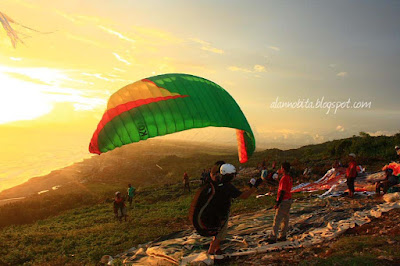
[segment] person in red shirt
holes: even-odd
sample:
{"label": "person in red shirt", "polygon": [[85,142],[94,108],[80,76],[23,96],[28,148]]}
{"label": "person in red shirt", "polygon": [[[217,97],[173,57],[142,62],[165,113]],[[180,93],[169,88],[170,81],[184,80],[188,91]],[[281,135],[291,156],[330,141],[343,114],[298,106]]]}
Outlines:
{"label": "person in red shirt", "polygon": [[348,166],[346,170],[347,185],[349,190],[349,197],[353,198],[355,192],[354,183],[357,176],[357,164],[355,160],[356,155],[354,153],[350,153],[349,155],[350,161]]}
{"label": "person in red shirt", "polygon": [[[292,202],[292,196],[291,192],[293,183],[292,178],[289,174],[290,168],[290,163],[284,162],[281,167],[282,168],[278,171],[283,175],[280,180],[279,184],[276,204],[274,207],[276,211],[274,219],[273,226],[272,236],[268,239],[268,243],[272,244],[277,242],[275,241],[286,241],[286,235],[288,230],[289,222],[289,215]],[[279,229],[282,223],[282,229],[280,233],[279,238],[277,238]]]}
{"label": "person in red shirt", "polygon": [[116,218],[121,222],[123,217],[126,222],[127,220],[127,212],[125,203],[125,199],[122,196],[120,192],[116,192],[115,194],[115,198],[113,204],[114,213]]}

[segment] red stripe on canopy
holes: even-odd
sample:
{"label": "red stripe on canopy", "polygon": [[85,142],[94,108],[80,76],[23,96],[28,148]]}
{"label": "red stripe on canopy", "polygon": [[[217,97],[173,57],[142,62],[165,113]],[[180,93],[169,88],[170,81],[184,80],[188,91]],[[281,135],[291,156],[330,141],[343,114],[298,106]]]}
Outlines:
{"label": "red stripe on canopy", "polygon": [[244,163],[248,161],[248,156],[246,148],[246,144],[244,138],[244,131],[242,130],[236,130],[237,135],[238,149],[239,159],[240,163]]}
{"label": "red stripe on canopy", "polygon": [[169,100],[179,98],[184,98],[189,96],[187,95],[174,95],[172,96],[158,97],[152,98],[142,99],[125,103],[117,106],[113,108],[106,111],[98,125],[97,129],[94,133],[89,146],[89,150],[91,153],[102,154],[98,146],[98,140],[99,134],[106,124],[112,120],[112,119],[121,114],[134,108],[144,105],[156,102]]}

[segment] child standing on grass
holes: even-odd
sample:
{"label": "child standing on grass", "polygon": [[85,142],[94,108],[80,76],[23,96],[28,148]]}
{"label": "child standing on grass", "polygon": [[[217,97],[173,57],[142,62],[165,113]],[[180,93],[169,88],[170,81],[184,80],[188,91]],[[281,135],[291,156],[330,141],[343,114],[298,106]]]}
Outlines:
{"label": "child standing on grass", "polygon": [[128,199],[129,205],[131,208],[132,204],[134,195],[135,190],[136,190],[134,186],[133,188],[131,184],[128,184],[127,195],[128,193]]}
{"label": "child standing on grass", "polygon": [[123,217],[126,222],[127,220],[127,212],[125,203],[125,199],[122,197],[120,192],[116,192],[115,195],[114,203],[113,204],[115,217],[121,222]]}

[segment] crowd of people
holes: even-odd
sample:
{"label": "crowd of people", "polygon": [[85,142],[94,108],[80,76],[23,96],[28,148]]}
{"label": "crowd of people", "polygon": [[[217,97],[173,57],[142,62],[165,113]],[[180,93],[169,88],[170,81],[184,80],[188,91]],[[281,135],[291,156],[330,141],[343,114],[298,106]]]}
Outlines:
{"label": "crowd of people", "polygon": [[[226,236],[232,199],[246,199],[257,190],[259,186],[277,187],[275,210],[272,233],[265,241],[270,244],[280,241],[286,241],[287,233],[289,226],[289,215],[292,203],[292,195],[293,179],[291,173],[291,166],[289,162],[282,162],[279,168],[274,161],[268,170],[266,159],[257,166],[260,172],[259,177],[250,179],[247,189],[241,190],[231,183],[237,174],[236,167],[231,164],[220,161],[216,162],[211,169],[203,169],[201,176],[201,187],[197,193],[191,207],[191,219],[196,229],[204,235],[213,237],[209,246],[208,253],[217,255],[222,254],[220,244]],[[346,168],[346,180],[349,197],[354,197],[355,188],[354,184],[358,174],[357,167],[356,156],[353,152],[348,155],[348,164]],[[385,179],[376,183],[376,192],[379,196],[381,189],[385,194],[391,186],[399,185],[399,178],[393,175],[393,169],[385,169]],[[119,192],[115,192],[114,211],[115,216],[120,222],[127,219],[127,208],[125,202],[125,197]],[[135,192],[135,188],[129,183],[127,191],[127,197],[129,205],[131,208]],[[183,178],[183,190],[190,192],[190,181],[188,173],[184,171]],[[333,168],[343,167],[339,161],[335,161]],[[311,168],[305,168],[304,175],[311,175]],[[395,146],[396,152],[400,157],[400,146]],[[198,199],[205,196],[205,200]]]}

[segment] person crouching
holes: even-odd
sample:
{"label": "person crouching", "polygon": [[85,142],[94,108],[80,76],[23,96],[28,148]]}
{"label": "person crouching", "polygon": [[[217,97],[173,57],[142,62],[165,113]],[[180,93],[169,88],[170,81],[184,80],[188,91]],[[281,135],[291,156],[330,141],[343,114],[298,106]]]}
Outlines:
{"label": "person crouching", "polygon": [[376,183],[376,195],[379,196],[382,189],[384,195],[385,194],[386,194],[391,187],[396,185],[400,183],[399,182],[398,177],[393,175],[393,169],[388,168],[386,169],[385,170],[385,179]]}

